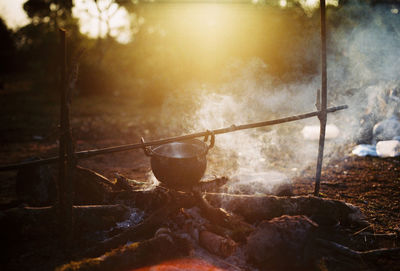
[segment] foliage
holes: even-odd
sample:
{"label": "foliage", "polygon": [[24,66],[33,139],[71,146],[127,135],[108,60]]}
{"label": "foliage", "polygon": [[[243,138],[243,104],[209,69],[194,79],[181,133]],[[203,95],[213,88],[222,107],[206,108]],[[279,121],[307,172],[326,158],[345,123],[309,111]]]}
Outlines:
{"label": "foliage", "polygon": [[51,27],[56,28],[60,26],[63,26],[63,22],[68,21],[71,17],[71,12],[73,5],[73,0],[28,0],[22,5],[27,14],[32,20],[33,23],[48,23]]}
{"label": "foliage", "polygon": [[[260,5],[244,8],[232,15],[226,15],[226,20],[217,14],[217,19],[225,24],[223,29],[217,31],[218,26],[212,16],[212,10],[205,10],[196,25],[195,12],[188,8],[173,8],[138,4],[131,0],[112,0],[131,14],[132,20],[142,21],[132,33],[133,39],[129,43],[121,44],[109,35],[95,39],[80,34],[78,21],[72,17],[73,0],[27,0],[23,6],[31,20],[30,24],[19,29],[13,35],[0,20],[1,54],[8,57],[7,63],[11,63],[13,58],[18,59],[19,67],[29,72],[41,88],[53,92],[57,84],[58,74],[57,70],[59,41],[58,28],[62,27],[68,30],[68,45],[70,58],[84,48],[85,54],[79,61],[81,65],[78,86],[81,95],[103,93],[115,95],[126,93],[149,104],[160,104],[168,92],[179,89],[192,82],[217,83],[235,74],[225,74],[236,60],[245,61],[257,58],[266,64],[266,72],[279,81],[306,80],[319,72],[319,12],[307,13],[300,7],[299,1],[289,1],[286,8],[279,7],[280,1],[275,1],[273,6]],[[333,29],[350,22],[340,12],[340,7],[330,7],[328,11],[329,24]],[[350,16],[364,16],[358,12]],[[340,1],[347,5],[349,1]]]}
{"label": "foliage", "polygon": [[0,57],[2,64],[1,66],[0,64],[0,75],[6,73],[8,73],[16,70],[16,48],[14,40],[12,31],[8,28],[3,19],[0,17]]}

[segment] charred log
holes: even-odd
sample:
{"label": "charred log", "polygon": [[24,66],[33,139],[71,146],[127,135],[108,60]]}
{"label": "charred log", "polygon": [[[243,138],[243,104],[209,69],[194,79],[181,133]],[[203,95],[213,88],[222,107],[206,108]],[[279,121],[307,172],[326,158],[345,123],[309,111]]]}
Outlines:
{"label": "charred log", "polygon": [[166,218],[171,214],[177,211],[180,208],[176,205],[172,204],[169,206],[165,206],[159,209],[154,212],[147,218],[144,221],[133,227],[129,228],[118,234],[97,244],[93,247],[88,250],[85,254],[90,257],[97,256],[110,250],[120,246],[128,242],[132,242],[142,240],[149,238],[154,235],[155,231],[162,226],[162,224],[166,222]]}
{"label": "charred log", "polygon": [[324,257],[325,262],[332,264],[332,262],[336,265],[341,265],[345,268],[354,270],[356,268],[363,270],[399,270],[398,263],[400,260],[400,248],[387,248],[364,251],[357,251],[332,241],[320,239],[316,239],[316,242],[319,248],[319,254]]}
{"label": "charred log", "polygon": [[[324,220],[324,218],[329,218],[338,221],[344,225],[348,225],[355,224],[364,226],[368,224],[360,210],[355,206],[341,201],[309,196],[285,197],[281,197],[265,195],[239,195],[212,193],[206,193],[206,199],[215,206],[222,207],[231,212],[241,215],[250,223],[258,222],[265,219],[270,219],[284,215],[302,215],[313,216],[318,220]],[[321,221],[315,221],[318,223]]]}
{"label": "charred log", "polygon": [[248,261],[262,270],[291,270],[302,267],[311,266],[312,261],[311,244],[314,237],[314,233],[318,226],[312,221],[305,216],[282,216],[270,220],[261,222],[256,231],[251,234],[247,240],[246,253]]}
{"label": "charred log", "polygon": [[[12,241],[19,240],[41,238],[51,238],[58,235],[57,213],[55,207],[22,207],[20,208],[13,208],[0,213],[0,230],[4,235],[4,240]],[[116,224],[116,222],[123,221],[129,217],[129,208],[122,205],[99,205],[95,206],[73,206],[75,232],[77,236],[89,232],[108,229]]]}
{"label": "charred log", "polygon": [[191,249],[189,243],[184,239],[178,237],[172,234],[167,234],[164,232],[158,234],[153,238],[145,241],[133,243],[111,251],[101,256],[101,257],[85,259],[77,262],[72,262],[61,267],[55,270],[62,271],[81,271],[88,270],[92,271],[99,270],[116,270],[120,271],[127,270],[131,270],[152,264],[156,264],[162,261],[170,259],[189,255]]}
{"label": "charred log", "polygon": [[[58,172],[56,168],[46,165],[23,168],[18,172],[16,182],[16,191],[20,200],[32,206],[38,207],[51,205],[55,203],[56,199],[56,183]],[[102,204],[106,204],[112,192],[120,190],[120,186],[117,186],[105,177],[100,174],[89,169],[77,166],[74,171],[74,176],[73,180],[74,184],[74,192],[73,196],[75,205]]]}

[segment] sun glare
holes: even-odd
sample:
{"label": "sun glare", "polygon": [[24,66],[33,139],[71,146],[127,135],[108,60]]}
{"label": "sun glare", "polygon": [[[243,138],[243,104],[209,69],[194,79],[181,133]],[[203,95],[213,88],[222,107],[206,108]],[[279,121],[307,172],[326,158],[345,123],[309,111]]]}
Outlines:
{"label": "sun glare", "polygon": [[131,40],[130,21],[130,16],[124,8],[119,6],[112,0],[102,0],[94,1],[76,0],[73,10],[73,15],[79,19],[80,23],[80,31],[85,34],[91,37],[105,37],[108,35],[116,38],[120,43],[126,43]]}
{"label": "sun glare", "polygon": [[[319,8],[320,2],[320,0],[297,0],[298,2],[302,7],[307,15],[312,15],[313,12],[318,8]],[[326,0],[326,5],[334,6],[337,7],[339,3],[339,0]],[[280,1],[284,1],[286,0],[282,0]]]}
{"label": "sun glare", "polygon": [[4,18],[6,21],[8,26],[15,29],[19,27],[21,27],[29,23],[29,20],[27,15],[23,9],[22,6],[25,1],[26,3],[26,0],[19,0],[7,1],[3,0],[3,1],[0,0],[0,16]]}

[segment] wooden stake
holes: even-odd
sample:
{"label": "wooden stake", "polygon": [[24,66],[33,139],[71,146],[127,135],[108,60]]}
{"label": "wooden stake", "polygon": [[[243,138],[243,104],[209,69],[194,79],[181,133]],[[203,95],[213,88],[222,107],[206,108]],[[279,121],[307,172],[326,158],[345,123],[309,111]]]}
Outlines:
{"label": "wooden stake", "polygon": [[72,207],[73,203],[72,190],[72,176],[73,158],[71,157],[72,145],[70,133],[69,116],[69,108],[67,100],[67,60],[66,30],[61,29],[59,30],[60,36],[60,70],[61,74],[60,79],[60,125],[59,162],[58,198],[59,200],[58,205],[60,228],[60,233],[63,239],[65,246],[71,244],[73,233],[73,220]]}
{"label": "wooden stake", "polygon": [[325,0],[320,0],[321,24],[321,91],[321,99],[320,103],[318,103],[320,107],[318,117],[320,121],[320,133],[318,155],[317,161],[316,178],[314,195],[319,196],[321,174],[323,158],[325,139],[326,128],[327,116],[327,71],[326,48],[326,7]]}

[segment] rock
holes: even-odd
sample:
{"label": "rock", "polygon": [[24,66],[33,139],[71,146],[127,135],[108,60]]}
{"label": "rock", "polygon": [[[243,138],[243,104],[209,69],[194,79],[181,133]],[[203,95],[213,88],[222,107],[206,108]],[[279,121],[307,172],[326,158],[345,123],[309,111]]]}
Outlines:
{"label": "rock", "polygon": [[373,139],[374,143],[376,143],[380,141],[390,140],[395,139],[395,138],[400,136],[400,121],[396,115],[393,115],[389,118],[379,122],[374,126],[373,131]]}
{"label": "rock", "polygon": [[383,141],[379,141],[376,146],[376,151],[378,156],[381,157],[396,157],[400,155],[400,141],[398,140],[387,140]]}
{"label": "rock", "polygon": [[257,228],[248,238],[246,250],[246,254],[248,261],[262,270],[289,270],[306,266],[312,261],[309,249],[314,238],[313,235],[318,226],[312,221],[305,216],[285,216],[287,215],[261,222]]}

